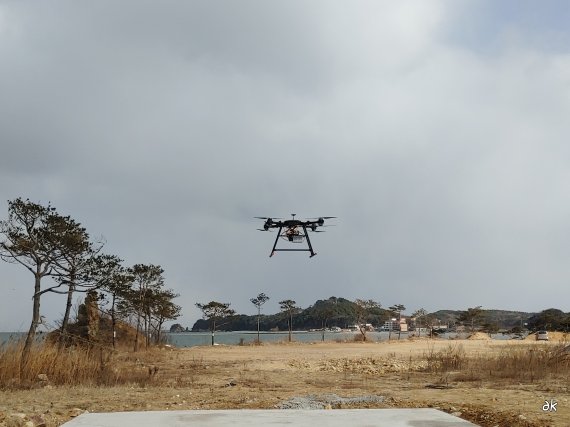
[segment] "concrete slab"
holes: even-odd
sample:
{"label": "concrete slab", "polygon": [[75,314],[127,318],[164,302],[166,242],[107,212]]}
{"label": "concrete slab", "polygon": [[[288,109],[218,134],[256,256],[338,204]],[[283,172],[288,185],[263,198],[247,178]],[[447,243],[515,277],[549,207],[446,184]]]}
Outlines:
{"label": "concrete slab", "polygon": [[472,427],[476,425],[436,409],[422,408],[418,409],[348,409],[326,410],[198,410],[172,411],[125,412],[109,413],[92,413],[84,414],[64,424],[65,427],[114,427],[118,426],[127,427],[196,426],[213,427],[223,426],[240,427],[285,426],[314,427],[322,426],[333,427],[370,427],[374,426],[397,427]]}

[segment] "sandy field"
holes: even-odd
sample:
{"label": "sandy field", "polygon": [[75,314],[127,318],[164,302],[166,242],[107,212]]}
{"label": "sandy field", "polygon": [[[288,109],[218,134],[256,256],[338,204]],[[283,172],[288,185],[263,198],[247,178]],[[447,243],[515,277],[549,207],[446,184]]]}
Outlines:
{"label": "sandy field", "polygon": [[[438,340],[419,339],[374,343],[347,342],[263,344],[259,346],[220,346],[179,349],[169,348],[132,354],[123,362],[124,369],[135,369],[148,373],[147,381],[138,385],[115,387],[68,387],[44,385],[26,390],[0,391],[0,425],[7,426],[14,413],[42,416],[48,426],[56,426],[86,411],[90,412],[240,408],[293,408],[308,404],[320,404],[326,409],[348,408],[435,407],[483,426],[570,426],[570,385],[567,371],[552,377],[520,382],[510,379],[492,378],[492,372],[482,376],[475,372],[425,372],[427,356],[459,347],[467,358],[501,353],[516,348],[539,352],[558,344],[521,340],[493,341],[486,339],[456,340]],[[545,400],[557,402],[556,412],[542,410]]]}

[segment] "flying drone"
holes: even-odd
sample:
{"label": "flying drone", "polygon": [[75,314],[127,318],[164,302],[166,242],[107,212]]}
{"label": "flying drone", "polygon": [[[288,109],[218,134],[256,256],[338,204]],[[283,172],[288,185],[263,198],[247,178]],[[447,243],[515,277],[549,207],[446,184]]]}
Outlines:
{"label": "flying drone", "polygon": [[[311,253],[310,257],[317,255],[313,250],[308,233],[309,230],[313,232],[323,232],[323,230],[318,230],[317,227],[323,227],[325,219],[337,218],[329,216],[315,218],[310,218],[304,221],[295,219],[296,214],[291,214],[293,219],[283,220],[279,220],[282,218],[254,217],[265,221],[263,228],[258,231],[272,231],[272,229],[278,229],[277,235],[271,252],[269,256],[271,257],[278,251],[307,251]],[[277,244],[280,237],[292,243],[302,243],[305,239],[309,248],[277,248]]]}

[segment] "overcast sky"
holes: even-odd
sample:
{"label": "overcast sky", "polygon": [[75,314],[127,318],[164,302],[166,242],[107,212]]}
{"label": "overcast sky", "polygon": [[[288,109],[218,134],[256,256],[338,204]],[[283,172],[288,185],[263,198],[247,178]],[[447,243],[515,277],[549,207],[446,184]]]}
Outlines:
{"label": "overcast sky", "polygon": [[[535,311],[555,307],[570,312],[570,143],[570,4],[566,1],[269,1],[0,1],[0,218],[7,219],[7,201],[20,197],[47,204],[82,223],[92,235],[106,238],[105,252],[123,257],[125,264],[150,263],[163,266],[167,285],[179,292],[183,315],[178,322],[190,327],[200,316],[195,302],[226,301],[239,313],[254,314],[255,308],[248,300],[263,291],[271,298],[262,311],[275,314],[281,299],[293,299],[303,308],[329,296],[374,299],[386,307],[401,302],[409,313],[421,307],[430,311],[474,307]],[[334,226],[310,238],[318,254],[282,252],[268,258],[275,235],[256,231],[263,223],[253,216],[287,217],[291,212],[301,217],[338,216]],[[33,276],[20,266],[0,262],[0,330],[27,330],[31,319]],[[41,311],[51,325],[60,319],[66,302],[63,296],[45,295]]]}

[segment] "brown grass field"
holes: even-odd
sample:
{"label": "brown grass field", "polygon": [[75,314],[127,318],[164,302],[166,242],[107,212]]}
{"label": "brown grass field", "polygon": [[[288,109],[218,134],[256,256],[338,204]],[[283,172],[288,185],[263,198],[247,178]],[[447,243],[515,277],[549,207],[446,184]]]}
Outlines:
{"label": "brown grass field", "polygon": [[[0,425],[8,425],[14,413],[42,416],[48,426],[57,426],[85,411],[91,412],[202,409],[271,409],[293,397],[335,395],[342,397],[383,396],[383,401],[340,404],[330,408],[436,407],[459,416],[481,426],[570,426],[570,355],[564,342],[538,342],[526,340],[494,341],[484,339],[458,340],[417,339],[377,343],[345,342],[264,344],[260,345],[199,347],[179,349],[165,347],[139,352],[67,349],[62,355],[53,348],[35,348],[34,357],[23,378],[19,376],[17,348],[0,350]],[[556,412],[543,412],[544,401],[558,401]]]}

